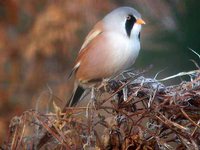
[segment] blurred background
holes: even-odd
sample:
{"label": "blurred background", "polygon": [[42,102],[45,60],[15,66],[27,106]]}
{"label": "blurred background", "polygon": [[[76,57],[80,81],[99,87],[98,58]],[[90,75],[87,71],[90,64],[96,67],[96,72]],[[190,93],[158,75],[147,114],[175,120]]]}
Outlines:
{"label": "blurred background", "polygon": [[[198,57],[188,49],[190,47],[200,54],[200,1],[196,0],[144,0],[140,1],[132,0],[112,0],[108,1],[96,0],[42,0],[38,1],[34,0],[0,0],[0,130],[0,143],[2,143],[2,139],[6,140],[6,135],[9,123],[12,117],[19,115],[28,109],[39,109],[47,105],[52,96],[59,101],[64,102],[69,95],[72,88],[72,82],[67,81],[66,77],[73,65],[74,60],[85,37],[95,23],[112,10],[120,6],[130,6],[135,8],[141,13],[146,24],[143,28],[141,35],[141,39],[142,49],[134,67],[137,69],[143,69],[152,64],[153,68],[144,76],[149,77],[154,77],[156,73],[164,69],[164,71],[159,74],[158,79],[184,71],[196,69],[194,64],[189,59],[193,59],[199,62]],[[180,82],[181,78],[171,81],[165,84],[175,84]]]}

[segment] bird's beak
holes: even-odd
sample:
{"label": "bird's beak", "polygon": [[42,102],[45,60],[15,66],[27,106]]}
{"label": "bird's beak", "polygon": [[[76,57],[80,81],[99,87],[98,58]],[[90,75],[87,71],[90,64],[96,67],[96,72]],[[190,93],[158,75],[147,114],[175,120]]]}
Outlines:
{"label": "bird's beak", "polygon": [[139,24],[144,25],[142,24],[146,24],[144,20],[140,18],[141,19],[137,19],[136,23]]}

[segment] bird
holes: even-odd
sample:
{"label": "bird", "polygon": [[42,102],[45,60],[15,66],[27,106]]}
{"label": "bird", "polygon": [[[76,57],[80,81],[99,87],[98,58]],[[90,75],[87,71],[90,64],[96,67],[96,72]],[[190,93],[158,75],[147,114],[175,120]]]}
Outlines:
{"label": "bird", "polygon": [[66,107],[75,106],[82,98],[84,94],[85,89],[92,89],[91,99],[95,98],[94,97],[94,89],[98,84],[104,80],[108,79],[113,76],[130,67],[135,61],[138,56],[140,49],[140,36],[141,26],[146,22],[141,18],[141,14],[135,9],[131,7],[120,7],[115,9],[106,15],[103,19],[96,23],[96,24],[86,37],[76,59],[75,64],[69,76],[69,78],[73,75],[75,76],[75,80],[73,93],[70,99],[66,105]]}
{"label": "bird", "polygon": [[[74,88],[73,93],[71,97],[63,108],[62,112],[65,112],[65,108],[69,107],[76,106],[79,101],[81,101],[81,98],[84,93],[84,90],[89,89],[93,89],[100,83],[105,79],[111,78],[113,76],[130,67],[135,61],[138,56],[140,49],[140,36],[141,26],[146,23],[141,17],[140,13],[132,7],[128,7],[124,6],[115,9],[106,15],[103,19],[96,23],[96,24],[86,37],[76,59],[75,64],[69,75],[69,78],[73,76],[75,77]],[[37,147],[38,149],[42,147],[52,136],[47,133],[39,140]],[[52,125],[51,130],[56,132]]]}

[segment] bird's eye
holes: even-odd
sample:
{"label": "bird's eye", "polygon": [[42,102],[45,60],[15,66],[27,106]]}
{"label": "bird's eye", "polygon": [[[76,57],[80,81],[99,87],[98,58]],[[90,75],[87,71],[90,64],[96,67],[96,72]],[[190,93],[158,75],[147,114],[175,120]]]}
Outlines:
{"label": "bird's eye", "polygon": [[128,15],[127,18],[127,20],[131,20],[131,15]]}
{"label": "bird's eye", "polygon": [[136,20],[136,18],[132,15],[128,15],[126,18],[127,21],[130,21],[135,22]]}

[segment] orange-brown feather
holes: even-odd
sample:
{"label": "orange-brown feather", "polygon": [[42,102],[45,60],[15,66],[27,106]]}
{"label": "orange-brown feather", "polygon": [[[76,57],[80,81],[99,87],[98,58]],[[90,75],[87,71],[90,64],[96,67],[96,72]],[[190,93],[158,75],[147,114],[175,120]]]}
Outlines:
{"label": "orange-brown feather", "polygon": [[[107,46],[106,49],[103,45],[105,44],[105,38],[102,33],[103,33],[103,26],[101,22],[98,22],[91,31],[85,39],[86,43],[86,45],[84,41],[84,48],[82,45],[82,48],[79,53],[75,64],[81,63],[75,73],[75,75],[76,79],[80,82],[86,82],[92,80],[100,79],[105,78],[111,75],[112,74],[112,70],[105,70],[107,64],[104,63],[106,58],[108,58],[108,54],[106,53],[110,50],[106,50],[109,48]],[[93,35],[94,32],[98,32],[100,34],[96,34],[94,37]],[[92,38],[89,36],[93,36]],[[88,41],[89,39],[89,43]]]}
{"label": "orange-brown feather", "polygon": [[83,44],[79,52],[79,53],[83,51],[83,48],[84,50],[86,46],[94,39],[100,34],[102,33],[104,29],[103,25],[101,21],[97,22],[93,29],[89,32],[85,39]]}
{"label": "orange-brown feather", "polygon": [[[92,80],[100,79],[105,78],[111,75],[112,74],[112,70],[110,70],[106,69],[108,64],[108,63],[105,62],[106,58],[108,61],[108,55],[109,50],[106,49],[109,49],[104,47],[105,42],[104,37],[103,35],[100,35],[93,40],[79,56],[77,60],[77,62],[80,62],[80,65],[76,72],[75,76],[78,81],[82,82],[86,82]],[[112,61],[111,59],[110,61]]]}

